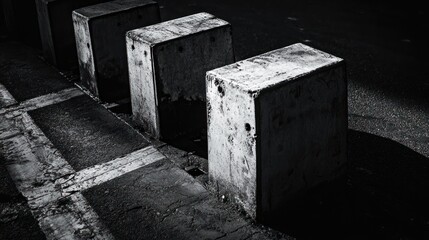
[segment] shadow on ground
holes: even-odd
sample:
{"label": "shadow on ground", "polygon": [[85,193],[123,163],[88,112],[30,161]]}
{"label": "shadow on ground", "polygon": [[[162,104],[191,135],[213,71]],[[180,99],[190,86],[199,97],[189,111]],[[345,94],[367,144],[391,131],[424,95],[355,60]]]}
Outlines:
{"label": "shadow on ground", "polygon": [[349,130],[348,141],[349,158],[351,163],[350,170],[346,177],[330,184],[319,187],[304,197],[289,203],[285,213],[271,219],[269,226],[300,239],[429,239],[429,197],[428,193],[429,185],[429,159],[398,143],[391,140],[359,131]]}

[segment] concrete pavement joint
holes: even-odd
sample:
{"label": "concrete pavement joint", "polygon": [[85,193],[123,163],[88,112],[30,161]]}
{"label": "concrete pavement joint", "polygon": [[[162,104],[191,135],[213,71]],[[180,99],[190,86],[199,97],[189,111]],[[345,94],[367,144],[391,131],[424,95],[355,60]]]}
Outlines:
{"label": "concrete pavement joint", "polygon": [[1,151],[5,156],[5,158],[10,160],[6,166],[18,189],[27,200],[33,214],[48,239],[73,239],[86,238],[85,230],[83,233],[79,230],[88,229],[92,233],[96,233],[96,238],[103,239],[113,239],[113,237],[107,229],[100,223],[96,214],[79,193],[68,196],[71,200],[67,202],[66,206],[59,207],[55,205],[64,195],[53,182],[53,178],[74,172],[72,168],[58,152],[54,148],[52,144],[35,124],[27,113],[22,113],[21,116],[10,119],[4,116],[0,116],[1,120],[0,124],[2,129],[7,129],[14,132],[21,131],[21,134],[17,134],[13,137],[1,140]]}
{"label": "concrete pavement joint", "polygon": [[34,122],[27,111],[65,101],[74,97],[84,94],[76,88],[65,89],[59,92],[37,97],[18,104],[11,94],[4,87],[0,85],[0,106],[7,106],[0,111],[0,151],[8,161],[6,166],[17,188],[27,200],[33,215],[48,239],[114,239],[113,235],[99,220],[98,216],[80,192],[81,191],[110,180],[151,163],[166,158],[157,150],[151,146],[139,150],[109,162],[91,167],[78,172],[73,169]]}
{"label": "concrete pavement joint", "polygon": [[71,88],[65,89],[55,93],[52,93],[41,96],[21,102],[20,104],[16,104],[12,105],[11,103],[10,97],[12,97],[8,92],[6,88],[4,88],[1,84],[0,89],[0,96],[3,96],[1,101],[0,106],[5,105],[7,106],[0,110],[0,115],[5,114],[18,115],[22,113],[22,112],[26,112],[47,106],[65,101],[75,97],[80,96],[84,94],[83,92],[76,88]]}

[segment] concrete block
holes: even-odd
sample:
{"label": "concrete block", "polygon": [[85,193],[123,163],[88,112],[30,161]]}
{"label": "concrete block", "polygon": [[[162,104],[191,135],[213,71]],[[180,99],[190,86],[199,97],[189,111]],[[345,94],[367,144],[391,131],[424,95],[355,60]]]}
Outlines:
{"label": "concrete block", "polygon": [[77,57],[72,18],[72,11],[78,8],[108,1],[109,0],[35,0],[36,4],[43,54],[47,61],[61,69],[68,69],[77,67]]}
{"label": "concrete block", "polygon": [[78,9],[73,12],[73,19],[80,72],[82,84],[103,101],[111,101],[118,100],[129,97],[129,86],[125,35],[127,31],[160,22],[159,8],[157,3],[149,0],[118,0],[90,6]]}
{"label": "concrete block", "polygon": [[264,222],[267,217],[272,216],[282,209],[290,199],[323,182],[329,181],[342,174],[346,164],[347,100],[347,91],[345,65],[342,59],[301,44],[296,44],[207,72],[207,93],[209,180],[220,192],[241,205],[252,217]]}
{"label": "concrete block", "polygon": [[200,134],[206,128],[205,91],[205,75],[206,71],[222,66],[233,63],[234,59],[232,43],[232,30],[229,23],[205,12],[134,30],[127,33],[127,47],[133,117],[149,132],[156,138],[170,139],[183,134]]}

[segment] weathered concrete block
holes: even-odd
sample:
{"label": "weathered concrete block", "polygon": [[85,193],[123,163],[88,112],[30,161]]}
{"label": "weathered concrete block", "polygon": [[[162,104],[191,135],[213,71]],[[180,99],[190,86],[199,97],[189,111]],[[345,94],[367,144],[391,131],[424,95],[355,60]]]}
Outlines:
{"label": "weathered concrete block", "polygon": [[301,44],[295,44],[290,46],[207,72],[208,155],[210,181],[220,190],[221,194],[226,194],[242,205],[249,214],[260,221],[264,221],[264,216],[271,216],[284,207],[288,200],[318,184],[333,179],[344,172],[346,161],[347,101],[347,90],[344,60]]}
{"label": "weathered concrete block", "polygon": [[109,0],[36,0],[36,5],[42,45],[43,53],[47,61],[62,69],[66,69],[76,67],[77,65],[76,45],[74,35],[72,17],[72,11],[78,8],[107,1]]}
{"label": "weathered concrete block", "polygon": [[119,0],[90,6],[75,10],[73,13],[73,18],[80,72],[82,84],[103,101],[113,101],[129,97],[129,86],[125,35],[127,31],[160,22],[159,8],[157,3],[149,0]]}
{"label": "weathered concrete block", "polygon": [[199,134],[206,126],[205,93],[205,72],[212,69],[232,63],[234,59],[232,43],[232,32],[230,24],[207,13],[200,13],[189,16],[134,30],[127,33],[127,43],[128,61],[131,91],[132,112],[135,118],[143,127],[155,137],[167,139],[183,134]]}

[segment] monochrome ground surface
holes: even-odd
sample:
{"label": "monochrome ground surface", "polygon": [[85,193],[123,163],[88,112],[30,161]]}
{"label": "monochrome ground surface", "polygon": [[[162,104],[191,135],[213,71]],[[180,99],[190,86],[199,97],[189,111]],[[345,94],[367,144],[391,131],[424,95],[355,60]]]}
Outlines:
{"label": "monochrome ground surface", "polygon": [[314,190],[309,196],[291,204],[288,214],[273,217],[270,226],[278,231],[255,224],[236,208],[206,188],[207,170],[205,139],[177,139],[166,144],[155,141],[130,126],[129,106],[102,105],[84,93],[73,84],[77,72],[61,73],[43,61],[40,51],[11,40],[1,32],[0,41],[0,239],[51,239],[72,237],[84,239],[203,239],[279,239],[291,236],[301,239],[429,239],[429,100],[427,37],[423,34],[425,14],[423,8],[413,4],[401,5],[354,1],[344,4],[340,0],[321,3],[311,1],[278,3],[280,1],[203,1],[191,0],[175,1],[159,0],[162,20],[168,20],[203,11],[208,12],[231,23],[233,27],[233,41],[237,61],[294,43],[301,42],[342,58],[347,61],[349,101],[348,155],[351,164],[349,173],[342,179]]}

